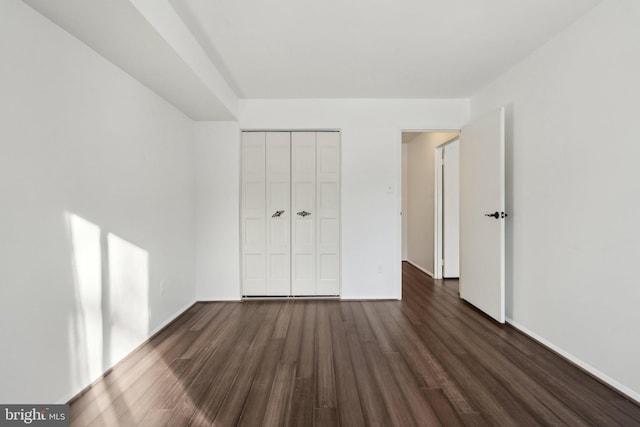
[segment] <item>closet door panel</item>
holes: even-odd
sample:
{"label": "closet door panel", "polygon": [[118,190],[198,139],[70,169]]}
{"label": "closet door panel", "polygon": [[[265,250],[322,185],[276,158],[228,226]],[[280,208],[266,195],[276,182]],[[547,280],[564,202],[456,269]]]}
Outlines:
{"label": "closet door panel", "polygon": [[316,272],[316,216],[315,209],[316,199],[315,195],[316,189],[316,136],[314,132],[292,132],[291,143],[292,197],[292,296],[305,296],[316,295],[316,288],[315,284]]}
{"label": "closet door panel", "polygon": [[290,296],[290,258],[291,254],[290,240],[291,219],[290,204],[291,179],[290,156],[290,132],[266,132],[266,221],[267,225],[266,246],[266,290],[265,295],[276,296]]}
{"label": "closet door panel", "polygon": [[317,250],[316,257],[317,270],[316,279],[316,295],[340,295],[340,193],[339,189],[340,175],[340,134],[336,132],[317,132],[316,141],[316,166],[317,170],[316,185],[316,222],[318,241],[316,246]]}
{"label": "closet door panel", "polygon": [[242,160],[241,167],[242,172],[241,181],[242,200],[241,205],[242,262],[242,271],[243,295],[263,295],[266,291],[266,254],[265,239],[266,233],[265,210],[265,193],[266,189],[265,172],[265,132],[260,132],[242,133],[241,150],[241,156]]}

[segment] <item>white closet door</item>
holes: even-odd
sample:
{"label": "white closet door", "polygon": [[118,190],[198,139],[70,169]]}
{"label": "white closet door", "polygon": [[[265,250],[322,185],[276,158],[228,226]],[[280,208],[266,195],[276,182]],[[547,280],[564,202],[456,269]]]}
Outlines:
{"label": "white closet door", "polygon": [[266,253],[265,238],[266,234],[265,207],[266,176],[265,171],[265,132],[260,132],[242,132],[241,161],[242,176],[241,181],[242,188],[241,215],[242,249],[242,273],[243,295],[264,295],[266,291],[266,268],[265,257]]}
{"label": "white closet door", "polygon": [[290,194],[291,183],[290,178],[291,173],[290,160],[290,132],[266,132],[266,139],[266,247],[266,295],[277,296],[289,296],[291,291],[290,284]]}
{"label": "white closet door", "polygon": [[340,179],[340,134],[336,132],[316,132],[316,199],[317,255],[316,295],[340,295],[340,289]]}
{"label": "white closet door", "polygon": [[315,207],[316,179],[316,132],[293,132],[291,138],[292,197],[292,270],[291,291],[293,296],[303,296],[316,295],[316,211]]}

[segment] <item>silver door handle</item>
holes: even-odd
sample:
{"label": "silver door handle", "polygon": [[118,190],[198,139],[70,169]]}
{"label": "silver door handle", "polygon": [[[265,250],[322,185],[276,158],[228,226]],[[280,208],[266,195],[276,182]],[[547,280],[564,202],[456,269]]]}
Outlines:
{"label": "silver door handle", "polygon": [[311,213],[303,210],[304,211],[297,212],[297,215],[304,217],[303,218],[307,216],[311,215]]}
{"label": "silver door handle", "polygon": [[282,210],[279,210],[275,212],[272,216],[274,218],[279,217],[286,211]]}

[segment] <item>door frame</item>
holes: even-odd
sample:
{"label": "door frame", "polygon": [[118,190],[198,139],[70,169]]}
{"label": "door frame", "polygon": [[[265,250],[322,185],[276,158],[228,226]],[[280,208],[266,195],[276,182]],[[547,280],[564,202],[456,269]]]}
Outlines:
{"label": "door frame", "polygon": [[434,273],[433,279],[444,279],[444,217],[444,190],[443,161],[444,148],[449,145],[459,140],[460,135],[458,135],[435,147],[435,177],[434,182],[435,186],[434,191]]}
{"label": "door frame", "polygon": [[396,233],[397,237],[396,248],[396,263],[398,270],[396,274],[397,288],[397,299],[402,300],[402,219],[402,133],[407,132],[456,132],[459,134],[461,131],[461,127],[434,127],[415,125],[417,126],[401,126],[397,127],[396,161],[397,168],[395,181],[396,197],[396,212],[398,213],[396,217]]}

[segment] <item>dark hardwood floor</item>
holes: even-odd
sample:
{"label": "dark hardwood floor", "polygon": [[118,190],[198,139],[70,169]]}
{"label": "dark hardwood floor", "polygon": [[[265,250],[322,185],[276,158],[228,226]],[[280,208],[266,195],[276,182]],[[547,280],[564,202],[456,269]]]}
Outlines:
{"label": "dark hardwood floor", "polygon": [[403,265],[404,301],[360,302],[315,301],[283,301],[228,303],[198,303],[121,363],[71,404],[71,424],[99,426],[265,425],[274,426],[360,426],[364,425],[397,426],[569,425],[627,426],[640,425],[639,407],[509,326],[499,325],[457,298],[457,281],[435,281],[409,265]]}

